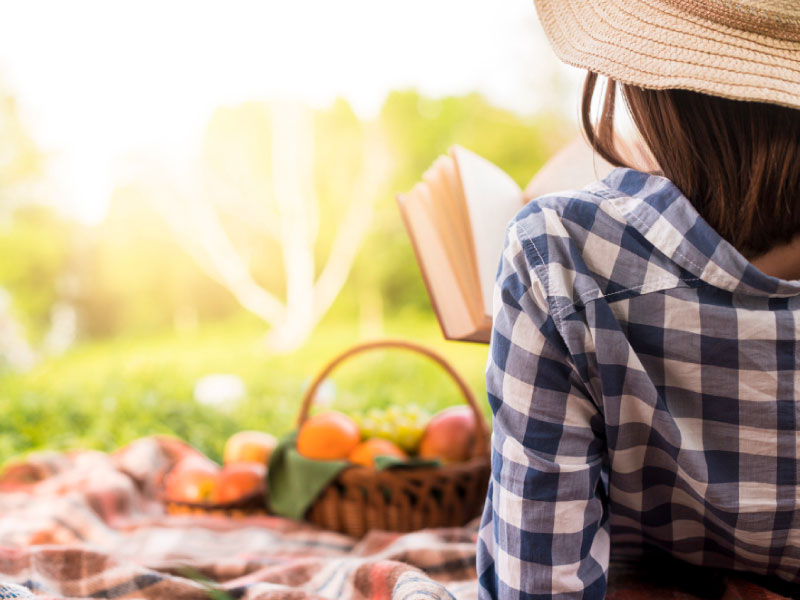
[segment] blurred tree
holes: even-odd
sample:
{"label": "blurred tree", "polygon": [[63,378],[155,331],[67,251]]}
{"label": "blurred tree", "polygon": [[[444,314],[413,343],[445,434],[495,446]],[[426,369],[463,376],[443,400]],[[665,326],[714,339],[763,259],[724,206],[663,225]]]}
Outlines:
{"label": "blurred tree", "polygon": [[203,321],[216,320],[229,315],[238,309],[228,292],[210,279],[183,250],[150,202],[143,181],[118,184],[112,195],[104,222],[98,226],[84,228],[74,241],[71,270],[76,280],[75,301],[80,311],[80,323],[83,335],[94,337],[103,337],[134,332],[138,333],[168,330],[191,330]]}
{"label": "blurred tree", "polygon": [[[276,350],[287,351],[302,345],[333,303],[345,283],[370,224],[375,201],[390,172],[390,156],[384,135],[378,123],[361,123],[352,118],[347,136],[332,136],[338,148],[327,147],[328,157],[323,164],[316,159],[320,137],[313,112],[296,103],[276,102],[269,105],[248,104],[232,111],[223,111],[211,122],[206,143],[206,169],[203,188],[191,194],[178,192],[169,200],[155,203],[183,245],[213,279],[228,289],[242,306],[270,325],[269,344]],[[283,276],[283,295],[257,279],[245,237],[234,236],[225,216],[240,229],[247,227],[270,240],[279,251],[268,256],[274,268],[279,259]],[[331,109],[340,118],[319,122],[320,127],[336,127],[346,115],[340,102]],[[324,260],[320,260],[320,224],[325,224],[327,250]],[[329,194],[324,208],[321,203],[320,186]],[[337,169],[336,153],[349,161]],[[352,151],[352,142],[360,145],[356,156]]]}
{"label": "blurred tree", "polygon": [[[244,302],[286,326],[273,328],[273,339],[296,328],[289,338],[296,345],[319,318],[350,323],[359,318],[363,335],[380,335],[384,315],[411,312],[432,316],[421,276],[396,208],[395,193],[409,190],[434,159],[457,142],[492,160],[523,185],[560,144],[571,136],[572,130],[552,114],[524,118],[492,106],[479,95],[432,99],[411,91],[390,93],[376,122],[362,122],[343,99],[313,114],[257,101],[217,110],[209,122],[197,170],[184,174],[189,182],[178,190],[180,173],[144,170],[116,186],[105,221],[97,226],[81,226],[41,205],[21,205],[0,226],[0,253],[14,259],[0,263],[0,282],[13,296],[9,309],[37,348],[45,344],[60,304],[66,301],[77,306],[80,331],[84,336],[103,337],[124,333],[183,330],[237,313]],[[0,140],[0,158],[0,200],[18,198],[24,189],[34,198],[43,160],[22,125],[14,101],[6,101],[2,120],[12,133]],[[297,263],[299,276],[290,284],[286,271]],[[278,203],[277,190],[297,201]],[[2,149],[15,135],[20,142]]]}
{"label": "blurred tree", "polygon": [[[43,157],[23,123],[14,96],[4,91],[0,91],[0,214],[5,226],[0,234],[0,248],[12,237],[13,215],[15,210],[33,197],[33,191],[42,173]],[[32,365],[35,359],[35,354],[27,338],[26,329],[18,318],[18,313],[26,314],[36,324],[41,308],[41,298],[49,293],[50,282],[42,281],[40,290],[25,289],[30,295],[20,300],[16,286],[20,278],[31,278],[28,273],[22,274],[20,268],[31,264],[29,257],[13,252],[3,252],[3,256],[15,258],[5,262],[0,272],[0,283],[9,289],[0,288],[0,363],[17,369],[26,368]],[[31,295],[35,297],[32,301],[33,307],[32,314],[26,311]],[[24,244],[30,239],[23,234]],[[47,245],[51,250],[56,245],[51,243]]]}
{"label": "blurred tree", "polygon": [[16,209],[9,219],[7,226],[0,228],[0,255],[14,258],[0,262],[0,284],[6,288],[13,299],[9,307],[13,312],[30,339],[37,344],[43,342],[50,324],[52,308],[62,295],[65,282],[64,277],[70,266],[70,248],[74,233],[74,225],[54,212],[51,208],[40,205],[26,205]]}

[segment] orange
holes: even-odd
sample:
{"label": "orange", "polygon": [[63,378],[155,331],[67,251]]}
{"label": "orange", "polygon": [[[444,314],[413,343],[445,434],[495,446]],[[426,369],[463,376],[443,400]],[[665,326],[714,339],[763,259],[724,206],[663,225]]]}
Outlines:
{"label": "orange", "polygon": [[306,458],[321,460],[330,460],[345,459],[360,442],[361,436],[359,429],[355,421],[344,414],[331,411],[311,417],[300,427],[297,438],[297,451]]}
{"label": "orange", "polygon": [[348,459],[350,462],[371,468],[375,467],[375,457],[380,456],[389,456],[401,459],[407,458],[406,453],[398,446],[392,442],[381,438],[372,438],[361,443],[349,454]]}
{"label": "orange", "polygon": [[265,487],[265,480],[266,468],[264,464],[252,462],[244,462],[226,465],[218,476],[217,488],[214,495],[214,502],[219,503],[230,503],[256,493],[262,493]]}
{"label": "orange", "polygon": [[224,448],[224,464],[245,463],[255,463],[266,464],[268,461],[277,444],[276,438],[270,434],[258,431],[241,431],[231,436],[227,441]]}

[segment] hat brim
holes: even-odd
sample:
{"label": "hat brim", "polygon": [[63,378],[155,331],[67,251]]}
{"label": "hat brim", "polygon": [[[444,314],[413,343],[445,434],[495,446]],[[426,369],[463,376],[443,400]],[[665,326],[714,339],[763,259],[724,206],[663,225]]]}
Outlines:
{"label": "hat brim", "polygon": [[800,40],[781,39],[736,29],[686,13],[660,0],[534,0],[543,27],[558,57],[568,64],[597,72],[621,82],[652,89],[679,88],[740,100],[763,101],[800,109]]}

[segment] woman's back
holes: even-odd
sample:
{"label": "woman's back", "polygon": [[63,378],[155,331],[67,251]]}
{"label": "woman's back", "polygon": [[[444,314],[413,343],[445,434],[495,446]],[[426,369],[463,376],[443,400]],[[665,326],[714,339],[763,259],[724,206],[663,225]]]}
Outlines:
{"label": "woman's back", "polygon": [[481,585],[501,596],[520,589],[545,595],[586,589],[588,597],[601,597],[609,554],[631,557],[649,549],[665,551],[694,564],[769,574],[800,585],[800,514],[797,509],[800,426],[798,339],[800,335],[800,282],[782,281],[761,273],[706,223],[679,190],[665,178],[618,168],[604,181],[582,191],[545,196],[528,205],[511,224],[498,281],[491,355],[487,369],[487,387],[495,416],[494,473],[479,543],[479,573],[486,573]]}
{"label": "woman's back", "polygon": [[[603,599],[610,554],[630,556],[653,549],[698,565],[760,573],[794,586],[791,596],[800,598],[800,407],[797,396],[800,385],[800,153],[800,4],[786,0],[625,0],[606,2],[534,0],[543,29],[558,57],[587,71],[580,111],[583,128],[596,153],[620,169],[586,190],[543,196],[524,209],[510,225],[497,279],[487,389],[494,416],[492,476],[479,540],[478,563],[482,597]],[[626,167],[643,164],[622,146],[614,124],[622,101],[631,119],[649,174]],[[595,100],[601,75],[606,80],[599,104]]]}

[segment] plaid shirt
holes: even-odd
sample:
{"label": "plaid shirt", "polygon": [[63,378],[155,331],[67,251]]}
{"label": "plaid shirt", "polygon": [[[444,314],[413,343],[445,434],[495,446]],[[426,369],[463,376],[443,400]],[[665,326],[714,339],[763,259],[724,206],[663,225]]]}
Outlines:
{"label": "plaid shirt", "polygon": [[654,549],[702,566],[736,569],[771,575],[800,585],[800,512],[798,508],[800,351],[800,281],[784,281],[762,274],[709,226],[670,180],[627,169],[616,169],[607,178],[580,191],[545,196],[527,205],[509,225],[494,296],[494,327],[486,376],[494,425],[491,480],[477,548],[481,598],[604,598],[610,553],[628,558]]}

